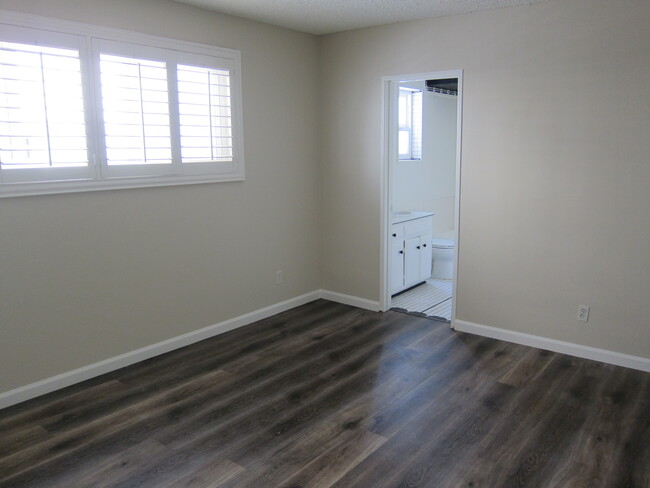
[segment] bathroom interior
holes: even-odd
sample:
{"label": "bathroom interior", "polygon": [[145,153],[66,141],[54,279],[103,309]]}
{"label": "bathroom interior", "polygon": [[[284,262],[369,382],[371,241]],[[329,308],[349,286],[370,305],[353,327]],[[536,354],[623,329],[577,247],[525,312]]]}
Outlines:
{"label": "bathroom interior", "polygon": [[457,132],[458,102],[458,78],[446,78],[403,82],[398,85],[398,121],[397,125],[398,157],[394,157],[391,166],[391,181],[390,272],[391,306],[393,310],[415,314],[443,322],[451,322],[455,254],[456,250]]}

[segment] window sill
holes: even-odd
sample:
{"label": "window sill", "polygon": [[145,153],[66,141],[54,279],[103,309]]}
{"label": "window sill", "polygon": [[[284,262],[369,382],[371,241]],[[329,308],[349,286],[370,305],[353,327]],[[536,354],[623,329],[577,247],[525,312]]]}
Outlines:
{"label": "window sill", "polygon": [[243,174],[211,175],[198,175],[143,177],[131,178],[116,178],[97,180],[78,180],[56,181],[4,184],[0,185],[0,198],[51,194],[70,193],[138,188],[173,186],[236,181],[241,181],[245,179]]}

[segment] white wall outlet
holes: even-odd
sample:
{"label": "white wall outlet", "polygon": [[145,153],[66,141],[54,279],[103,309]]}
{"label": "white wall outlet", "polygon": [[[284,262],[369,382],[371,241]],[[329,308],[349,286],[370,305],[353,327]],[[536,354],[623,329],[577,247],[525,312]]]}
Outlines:
{"label": "white wall outlet", "polygon": [[585,305],[579,305],[577,319],[580,321],[584,322],[588,322],[589,317],[590,307]]}
{"label": "white wall outlet", "polygon": [[277,271],[276,272],[276,284],[280,284],[283,283],[283,271],[279,270]]}

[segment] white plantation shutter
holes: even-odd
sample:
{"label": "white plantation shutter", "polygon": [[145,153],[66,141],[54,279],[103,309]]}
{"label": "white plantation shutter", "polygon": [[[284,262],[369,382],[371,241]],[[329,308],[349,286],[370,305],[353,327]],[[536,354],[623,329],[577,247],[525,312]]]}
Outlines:
{"label": "white plantation shutter", "polygon": [[168,70],[167,54],[165,50],[151,47],[95,38],[93,42],[94,57],[97,61],[95,69],[100,104],[98,108],[102,156],[101,161],[102,174],[106,177],[140,177],[156,175],[168,175],[173,173],[173,159]]}
{"label": "white plantation shutter", "polygon": [[0,110],[2,161],[3,168],[79,165],[87,165],[87,152],[85,136],[83,101],[78,51],[0,42]]}
{"label": "white plantation shutter", "polygon": [[[2,182],[18,182],[31,179],[35,173],[42,179],[57,179],[63,177],[81,178],[90,176],[89,169],[82,72],[79,48],[45,46],[0,40],[0,177]],[[12,29],[2,37],[18,40],[39,38],[31,29]],[[79,45],[79,39],[72,36],[52,36],[51,44]]]}
{"label": "white plantation shutter", "polygon": [[232,82],[230,62],[207,56],[107,40],[94,40],[94,50],[99,59],[99,89],[102,101],[100,131],[103,135],[102,173],[110,177],[158,175],[203,175],[232,173],[235,167],[235,155]]}
{"label": "white plantation shutter", "polygon": [[166,63],[125,57],[100,54],[100,65],[103,115],[106,146],[106,159],[108,165],[159,164],[172,164],[169,106]]}
{"label": "white plantation shutter", "polygon": [[190,66],[186,65],[178,65],[177,73],[181,148],[182,163],[213,161],[232,161],[233,157],[232,109],[231,105],[230,74],[229,70]]}
{"label": "white plantation shutter", "polygon": [[410,159],[411,143],[411,129],[410,125],[411,121],[411,101],[410,90],[399,88],[398,109],[398,137],[399,159]]}

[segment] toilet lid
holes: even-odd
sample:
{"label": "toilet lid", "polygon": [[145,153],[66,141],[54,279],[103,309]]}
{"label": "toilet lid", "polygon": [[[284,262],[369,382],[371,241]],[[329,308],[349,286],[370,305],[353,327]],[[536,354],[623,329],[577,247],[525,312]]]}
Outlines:
{"label": "toilet lid", "polygon": [[432,239],[431,243],[432,247],[442,249],[453,249],[455,244],[454,240],[450,239],[436,238],[437,239]]}

